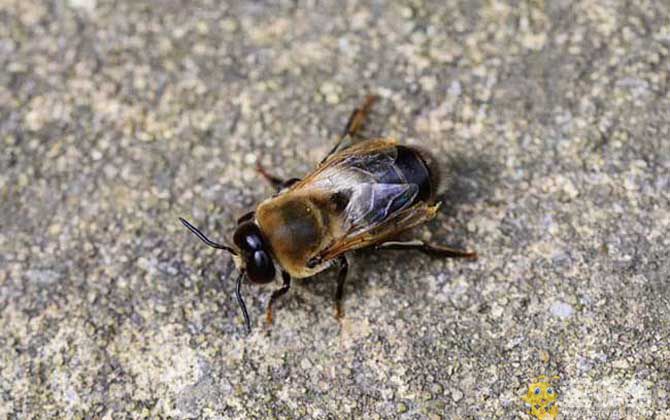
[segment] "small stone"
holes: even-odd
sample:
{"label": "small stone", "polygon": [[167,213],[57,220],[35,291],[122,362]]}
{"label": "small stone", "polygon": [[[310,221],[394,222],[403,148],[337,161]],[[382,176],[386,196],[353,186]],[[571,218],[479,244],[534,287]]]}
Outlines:
{"label": "small stone", "polygon": [[625,359],[620,359],[613,362],[612,365],[614,368],[624,370],[628,369],[630,365],[628,361]]}
{"label": "small stone", "polygon": [[437,80],[435,77],[429,76],[425,76],[420,79],[420,83],[422,87],[425,91],[433,91],[437,85]]}
{"label": "small stone", "polygon": [[436,396],[438,396],[444,393],[444,387],[440,384],[438,383],[434,383],[431,387],[431,393]]}
{"label": "small stone", "polygon": [[94,10],[96,6],[96,0],[68,0],[70,7],[77,9],[81,9],[89,12],[94,11]]}
{"label": "small stone", "polygon": [[247,165],[252,165],[256,163],[257,159],[257,158],[256,154],[252,153],[246,153],[244,157],[244,164]]}
{"label": "small stone", "polygon": [[59,235],[62,230],[62,225],[56,223],[51,225],[50,225],[48,229],[48,233],[53,236],[55,236]]}
{"label": "small stone", "polygon": [[565,319],[569,317],[573,314],[574,310],[572,306],[566,303],[562,302],[553,302],[550,308],[551,313],[555,316],[560,318]]}

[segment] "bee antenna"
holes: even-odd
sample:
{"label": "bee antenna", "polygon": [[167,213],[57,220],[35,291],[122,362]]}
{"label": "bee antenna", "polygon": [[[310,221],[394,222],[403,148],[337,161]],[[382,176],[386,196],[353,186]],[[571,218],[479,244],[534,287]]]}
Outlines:
{"label": "bee antenna", "polygon": [[204,243],[209,246],[216,249],[222,249],[229,252],[234,255],[237,255],[237,252],[232,248],[228,246],[216,243],[207,238],[203,233],[183,218],[179,217],[179,219],[183,225],[187,228]]}
{"label": "bee antenna", "polygon": [[250,321],[246,306],[242,297],[241,292],[241,288],[242,280],[244,276],[244,271],[238,277],[236,285],[236,297],[244,318],[247,334],[251,334],[251,328]]}

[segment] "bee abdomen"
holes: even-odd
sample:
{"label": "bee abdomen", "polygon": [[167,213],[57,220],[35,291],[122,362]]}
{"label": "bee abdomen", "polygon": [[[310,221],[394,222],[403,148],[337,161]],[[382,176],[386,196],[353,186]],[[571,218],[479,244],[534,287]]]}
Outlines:
{"label": "bee abdomen", "polygon": [[435,183],[436,179],[429,166],[419,151],[405,146],[396,146],[397,154],[395,162],[395,171],[388,171],[381,180],[381,182],[396,183],[408,183],[417,185],[419,189],[418,193],[415,199],[419,201],[427,201],[432,198],[436,187]]}

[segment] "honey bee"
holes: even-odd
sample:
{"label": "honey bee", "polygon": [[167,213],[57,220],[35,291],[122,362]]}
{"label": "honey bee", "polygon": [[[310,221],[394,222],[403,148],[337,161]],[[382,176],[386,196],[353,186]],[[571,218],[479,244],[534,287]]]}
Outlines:
{"label": "honey bee", "polygon": [[272,307],[274,302],[289,290],[292,279],[311,277],[333,266],[338,266],[337,285],[335,295],[336,318],[342,317],[342,296],[348,270],[347,253],[362,248],[418,250],[433,256],[476,259],[477,253],[414,240],[406,242],[396,241],[398,234],[435,218],[440,204],[434,201],[439,181],[438,172],[429,154],[416,148],[398,144],[393,138],[362,139],[357,135],[376,97],[368,96],[360,107],[353,111],[341,136],[327,155],[314,170],[301,179],[295,178],[284,180],[270,174],[259,165],[257,169],[276,189],[276,194],[260,203],[254,210],[239,218],[231,246],[215,243],[184,219],[179,219],[187,228],[208,246],[230,252],[240,273],[236,283],[236,297],[244,317],[247,333],[251,330],[249,318],[240,287],[245,276],[253,284],[266,284],[281,278],[282,286],[273,292],[267,305],[266,319],[269,324],[273,321]]}

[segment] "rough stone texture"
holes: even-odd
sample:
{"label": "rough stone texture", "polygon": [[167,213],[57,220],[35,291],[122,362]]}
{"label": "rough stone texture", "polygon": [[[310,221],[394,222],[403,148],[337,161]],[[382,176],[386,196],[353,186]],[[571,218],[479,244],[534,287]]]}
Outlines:
{"label": "rough stone texture", "polygon": [[[203,1],[6,0],[0,2],[0,397],[0,418],[63,417],[290,417],[294,416],[387,418],[526,417],[521,397],[534,377],[557,374],[563,418],[670,418],[670,6],[667,1],[361,1],[235,2]],[[272,192],[253,171],[257,160],[284,176],[303,175],[327,151],[352,109],[368,91],[382,96],[366,130],[434,151],[451,181],[440,216],[417,234],[478,250],[479,262],[442,261],[411,253],[359,253],[346,290],[346,318],[340,326],[333,316],[334,275],[330,271],[298,286],[278,305],[273,329],[264,327],[262,313],[271,288],[244,287],[255,330],[246,338],[233,294],[231,257],[203,246],[176,221],[183,214],[217,240],[230,234],[236,217]]]}

